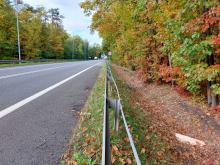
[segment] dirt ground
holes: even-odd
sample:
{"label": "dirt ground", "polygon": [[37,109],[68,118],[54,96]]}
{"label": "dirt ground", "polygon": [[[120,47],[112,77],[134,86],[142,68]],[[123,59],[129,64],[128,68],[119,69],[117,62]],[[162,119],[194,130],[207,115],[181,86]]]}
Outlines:
{"label": "dirt ground", "polygon": [[[169,145],[172,156],[173,162],[182,162],[179,164],[193,164],[216,165],[220,164],[220,112],[217,111],[217,109],[211,109],[207,106],[199,102],[193,101],[192,96],[185,97],[179,93],[175,89],[168,85],[148,84],[144,83],[140,81],[135,73],[119,66],[113,65],[114,70],[122,80],[124,80],[127,85],[134,90],[134,96],[132,102],[140,106],[143,110],[146,116],[150,119],[151,125],[150,129],[156,130],[157,134],[162,137],[165,142]],[[202,147],[198,146],[193,146],[188,144],[184,144],[176,140],[175,133],[179,133],[200,140],[204,141],[206,145]]]}

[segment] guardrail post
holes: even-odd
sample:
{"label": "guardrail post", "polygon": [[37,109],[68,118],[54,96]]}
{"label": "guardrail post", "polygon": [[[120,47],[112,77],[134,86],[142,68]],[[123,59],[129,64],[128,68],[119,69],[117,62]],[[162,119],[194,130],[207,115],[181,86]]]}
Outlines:
{"label": "guardrail post", "polygon": [[110,91],[110,95],[112,95],[113,87],[114,84],[113,81],[111,74],[108,67],[107,68],[107,76],[109,83]]}
{"label": "guardrail post", "polygon": [[119,127],[119,119],[121,107],[121,104],[119,100],[117,99],[108,99],[108,104],[109,108],[110,108],[114,109],[115,113],[114,118],[114,129],[116,133],[118,133]]}
{"label": "guardrail post", "polygon": [[109,110],[108,95],[108,90],[109,92],[108,85],[109,80],[107,75],[106,78],[106,99],[105,97],[106,101],[106,110],[105,108],[106,114],[106,143],[105,158],[105,165],[111,165],[111,148],[110,139],[110,135],[109,120]]}
{"label": "guardrail post", "polygon": [[115,116],[114,127],[115,132],[118,133],[119,129],[119,120],[120,112],[121,104],[119,100],[116,100]]}

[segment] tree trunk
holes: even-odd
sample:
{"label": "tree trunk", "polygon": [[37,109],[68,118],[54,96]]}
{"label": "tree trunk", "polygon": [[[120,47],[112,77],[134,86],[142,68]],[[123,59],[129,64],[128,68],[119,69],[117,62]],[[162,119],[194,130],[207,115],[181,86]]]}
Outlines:
{"label": "tree trunk", "polygon": [[207,94],[208,104],[211,105],[212,104],[212,100],[211,89],[211,83],[209,80],[207,83]]}
{"label": "tree trunk", "polygon": [[[172,70],[172,63],[171,54],[169,53],[168,55],[169,65]],[[171,81],[172,87],[173,89],[174,86],[174,82],[173,77]]]}
{"label": "tree trunk", "polygon": [[217,95],[213,94],[212,95],[212,107],[214,107],[218,105],[218,99]]}
{"label": "tree trunk", "polygon": [[[212,100],[211,89],[211,85],[212,85],[211,81],[208,81],[207,84],[207,100],[209,105],[212,105]],[[211,62],[212,62],[210,56],[207,57],[207,62],[208,66],[212,65]]]}
{"label": "tree trunk", "polygon": [[[207,90],[207,94],[208,102],[209,106],[211,103],[212,108],[213,107],[218,105],[218,99],[217,95],[212,92],[210,88],[212,84],[214,84],[217,82],[213,81],[215,82],[208,81]],[[213,54],[207,58],[207,62],[209,66],[214,65],[214,56]]]}

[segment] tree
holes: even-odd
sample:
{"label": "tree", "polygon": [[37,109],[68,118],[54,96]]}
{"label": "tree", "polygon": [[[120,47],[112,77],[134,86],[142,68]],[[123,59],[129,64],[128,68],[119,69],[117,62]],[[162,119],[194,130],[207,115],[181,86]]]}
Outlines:
{"label": "tree", "polygon": [[[21,42],[21,48],[22,58],[28,60],[32,59],[47,58],[55,58],[57,59],[64,58],[64,42],[68,37],[67,32],[63,29],[62,20],[64,16],[60,15],[59,9],[50,9],[47,11],[44,7],[36,8],[24,3],[23,7],[19,13],[20,34]],[[0,59],[17,59],[17,56],[14,54],[18,54],[17,49],[17,42],[16,19],[15,10],[9,0],[0,0],[0,52],[1,54]]]}
{"label": "tree", "polygon": [[9,1],[1,0],[0,1],[0,59],[13,59],[17,57],[15,56],[16,52],[17,40],[16,25],[16,20],[15,13],[12,7],[11,6]]}
{"label": "tree", "polygon": [[20,24],[21,40],[22,56],[23,58],[28,60],[31,59],[39,58],[40,56],[40,52],[41,52],[40,48],[41,42],[40,44],[41,39],[42,27],[41,20],[39,16],[34,14],[29,10],[25,10],[20,13]]}
{"label": "tree", "polygon": [[74,41],[73,37],[69,36],[67,40],[65,41],[64,46],[64,58],[67,59],[73,59],[74,57]]}
{"label": "tree", "polygon": [[89,44],[87,40],[84,41],[84,47],[83,45],[84,49],[83,47],[84,51],[84,59],[87,60],[88,60],[89,56]]}
{"label": "tree", "polygon": [[93,59],[96,55],[96,50],[98,50],[97,45],[90,46],[88,41],[87,40],[83,40],[80,36],[69,36],[67,40],[65,41],[64,48],[64,57],[67,59],[82,59],[86,60],[90,58],[91,59]]}
{"label": "tree", "polygon": [[61,27],[62,25],[62,18],[63,20],[64,16],[60,15],[59,9],[57,8],[51,8],[53,9],[49,9],[48,14],[49,19],[50,17],[51,24],[56,25],[54,26]]}
{"label": "tree", "polygon": [[85,0],[81,5],[86,15],[92,15],[91,31],[97,30],[103,39],[103,48],[107,51],[111,50],[113,54],[112,60],[122,65],[136,70],[141,79],[147,82],[158,81],[175,84],[180,86],[185,89],[194,94],[200,94],[204,93],[204,85],[208,84],[209,91],[208,98],[211,98],[212,105],[216,105],[218,102],[217,98],[220,93],[219,77],[220,65],[219,55],[220,51],[219,19],[220,15],[219,4],[217,0],[197,0],[193,1],[183,0],[169,0],[165,1],[153,0],[134,0],[122,1],[118,0],[108,1],[99,1]]}

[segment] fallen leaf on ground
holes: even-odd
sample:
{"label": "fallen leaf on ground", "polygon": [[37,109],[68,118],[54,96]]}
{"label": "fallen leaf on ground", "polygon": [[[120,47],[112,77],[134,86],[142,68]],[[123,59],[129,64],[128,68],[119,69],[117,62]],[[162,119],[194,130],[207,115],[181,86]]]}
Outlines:
{"label": "fallen leaf on ground", "polygon": [[132,163],[131,159],[128,158],[127,160],[127,164],[131,165]]}
{"label": "fallen leaf on ground", "polygon": [[143,154],[146,152],[145,148],[142,148],[141,151],[142,155]]}
{"label": "fallen leaf on ground", "polygon": [[75,161],[72,160],[68,161],[67,160],[67,165],[77,165],[79,164]]}

